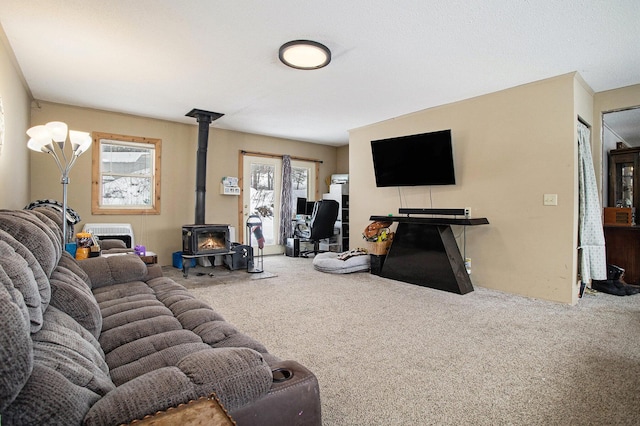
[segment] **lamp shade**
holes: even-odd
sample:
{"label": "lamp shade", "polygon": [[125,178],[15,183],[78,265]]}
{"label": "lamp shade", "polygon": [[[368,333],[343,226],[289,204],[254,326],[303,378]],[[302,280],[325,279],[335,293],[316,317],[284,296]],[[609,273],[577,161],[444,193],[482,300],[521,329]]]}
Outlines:
{"label": "lamp shade", "polygon": [[49,153],[53,150],[51,135],[50,131],[43,125],[39,125],[30,128],[27,131],[28,136],[30,136],[30,140],[28,142],[27,147],[33,151]]}
{"label": "lamp shade", "polygon": [[331,60],[331,52],[327,47],[320,43],[308,40],[295,40],[284,44],[280,47],[279,54],[279,59],[286,65],[296,69],[309,70],[318,69],[328,65]]}
{"label": "lamp shade", "polygon": [[38,126],[34,126],[27,130],[26,134],[32,138],[39,139],[47,139],[51,140],[51,134],[50,132],[45,125],[36,125]]}
{"label": "lamp shade", "polygon": [[85,152],[90,146],[92,141],[91,137],[89,133],[80,131],[70,130],[69,133],[69,137],[72,145],[72,149],[74,153],[78,156]]}
{"label": "lamp shade", "polygon": [[66,123],[58,121],[54,121],[46,124],[45,127],[49,132],[54,142],[60,143],[64,143],[66,140],[68,127]]}
{"label": "lamp shade", "polygon": [[26,146],[31,150],[38,152],[43,152],[47,153],[51,152],[51,147],[48,146],[52,141],[45,138],[30,138]]}

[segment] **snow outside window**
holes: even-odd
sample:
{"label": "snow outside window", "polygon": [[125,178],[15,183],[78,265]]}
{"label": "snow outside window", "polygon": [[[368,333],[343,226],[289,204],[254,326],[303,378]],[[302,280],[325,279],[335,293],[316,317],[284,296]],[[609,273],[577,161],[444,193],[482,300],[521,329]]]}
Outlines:
{"label": "snow outside window", "polygon": [[160,192],[160,152],[161,140],[129,136],[98,133],[94,133],[94,149],[92,197],[92,214],[160,214],[159,196]]}

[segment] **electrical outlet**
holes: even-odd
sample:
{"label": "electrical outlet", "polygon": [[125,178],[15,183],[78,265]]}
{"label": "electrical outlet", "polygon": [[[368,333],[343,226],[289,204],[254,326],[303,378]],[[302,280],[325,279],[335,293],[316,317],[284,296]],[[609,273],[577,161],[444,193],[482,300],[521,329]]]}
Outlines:
{"label": "electrical outlet", "polygon": [[464,214],[467,219],[471,217],[471,208],[469,207],[465,207],[465,212]]}
{"label": "electrical outlet", "polygon": [[543,201],[543,205],[548,206],[557,206],[558,204],[558,195],[556,194],[544,194]]}

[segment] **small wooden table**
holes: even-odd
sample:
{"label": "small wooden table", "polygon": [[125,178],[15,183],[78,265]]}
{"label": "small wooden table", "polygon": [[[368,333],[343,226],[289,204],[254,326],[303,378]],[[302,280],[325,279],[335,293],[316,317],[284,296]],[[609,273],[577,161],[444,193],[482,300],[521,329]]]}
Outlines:
{"label": "small wooden table", "polygon": [[217,426],[231,426],[236,424],[221,403],[216,394],[207,397],[203,397],[164,411],[159,412],[140,420],[134,420],[128,425],[133,426],[169,426],[189,424],[197,424]]}
{"label": "small wooden table", "polygon": [[139,257],[143,260],[145,264],[149,265],[156,264],[157,262],[157,257],[156,253],[148,251],[145,255]]}

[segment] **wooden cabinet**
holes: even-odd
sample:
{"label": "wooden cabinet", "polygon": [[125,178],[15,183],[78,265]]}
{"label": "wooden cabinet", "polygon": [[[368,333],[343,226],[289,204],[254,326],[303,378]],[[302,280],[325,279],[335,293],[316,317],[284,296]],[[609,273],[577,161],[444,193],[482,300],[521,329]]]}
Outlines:
{"label": "wooden cabinet", "polygon": [[[640,148],[623,148],[609,151],[609,171],[608,182],[609,186],[608,201],[608,207],[632,208],[636,224],[640,205]],[[607,263],[615,265],[625,269],[624,281],[633,284],[640,284],[640,226],[629,226],[610,224],[605,224],[604,229]],[[619,221],[610,221],[614,223]]]}
{"label": "wooden cabinet", "polygon": [[625,269],[624,281],[630,284],[640,284],[640,226],[627,226],[605,225],[604,230],[606,249],[606,254],[607,264],[615,265]]}
{"label": "wooden cabinet", "polygon": [[640,205],[640,148],[623,148],[609,151],[609,194],[608,207],[633,207],[637,212]]}

